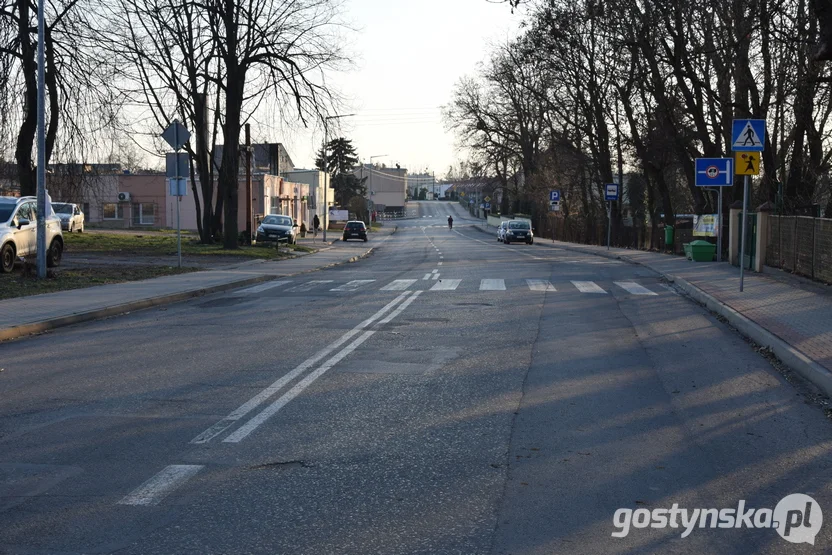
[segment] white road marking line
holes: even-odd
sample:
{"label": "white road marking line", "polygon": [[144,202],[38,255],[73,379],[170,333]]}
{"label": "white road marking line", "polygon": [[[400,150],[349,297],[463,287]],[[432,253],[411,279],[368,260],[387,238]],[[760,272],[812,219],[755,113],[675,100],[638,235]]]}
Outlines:
{"label": "white road marking line", "polygon": [[119,505],[130,505],[151,506],[156,505],[174,490],[182,485],[199,472],[205,466],[201,465],[169,465],[119,501]]}
{"label": "white road marking line", "polygon": [[571,281],[579,291],[583,293],[595,293],[606,294],[606,291],[592,281]]}
{"label": "white road marking line", "polygon": [[435,273],[437,274],[433,274],[432,279],[435,280],[439,279],[440,275],[441,274]]}
{"label": "white road marking line", "polygon": [[505,281],[502,279],[482,279],[481,281],[479,290],[483,291],[484,290],[506,290]]}
{"label": "white road marking line", "polygon": [[423,276],[423,280],[429,280],[431,278],[431,274],[429,272],[428,274],[425,274],[424,278]]}
{"label": "white road marking line", "polygon": [[444,256],[439,256],[440,259],[444,259]]}
{"label": "white road marking line", "polygon": [[332,283],[333,280],[313,280],[303,284],[293,287],[287,290],[287,292],[304,292],[308,291],[317,286],[328,283]]}
{"label": "white road marking line", "polygon": [[438,269],[433,269],[435,270],[432,270],[433,275],[434,274],[438,273]]}
{"label": "white road marking line", "polygon": [[[375,333],[374,329],[365,332],[354,341],[300,381],[291,389],[223,440],[224,443],[237,443],[249,435],[258,427],[306,389],[310,385],[358,347]],[[380,325],[388,323],[410,305],[421,293],[420,291],[415,293],[389,315],[377,324]]]}
{"label": "white road marking line", "polygon": [[441,261],[436,264],[439,266],[440,266],[444,263]]}
{"label": "white road marking line", "polygon": [[289,280],[283,280],[279,281],[271,281],[261,284],[236,291],[232,294],[237,295],[245,295],[263,292],[269,289],[282,286],[292,282]]}
{"label": "white road marking line", "polygon": [[208,442],[223,432],[241,418],[261,404],[301,374],[310,368],[383,315],[411,293],[405,292],[398,296],[373,315],[345,334],[342,337],[320,351],[277,380],[227,416],[189,442],[199,444]]}
{"label": "white road marking line", "polygon": [[555,287],[548,280],[532,279],[527,279],[526,281],[530,290],[535,291],[556,291]]}
{"label": "white road marking line", "polygon": [[437,283],[432,287],[431,287],[430,291],[437,291],[454,290],[458,287],[461,282],[461,279],[446,279]]}
{"label": "white road marking line", "polygon": [[403,279],[401,280],[395,280],[386,286],[380,289],[383,291],[402,291],[407,289],[417,281],[416,279]]}
{"label": "white road marking line", "polygon": [[614,284],[626,290],[628,293],[636,295],[657,295],[656,293],[634,282],[620,282],[616,281]]}
{"label": "white road marking line", "polygon": [[368,280],[353,280],[347,283],[335,288],[330,289],[330,291],[344,292],[345,291],[354,291],[363,286],[370,283],[377,281],[373,279]]}

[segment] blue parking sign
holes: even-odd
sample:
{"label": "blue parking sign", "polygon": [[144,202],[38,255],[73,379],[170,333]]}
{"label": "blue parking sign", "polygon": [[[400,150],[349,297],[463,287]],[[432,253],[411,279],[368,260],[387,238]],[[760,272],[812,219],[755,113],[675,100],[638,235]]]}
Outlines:
{"label": "blue parking sign", "polygon": [[560,201],[560,191],[558,190],[553,190],[551,191],[550,192],[550,202],[555,202]]}

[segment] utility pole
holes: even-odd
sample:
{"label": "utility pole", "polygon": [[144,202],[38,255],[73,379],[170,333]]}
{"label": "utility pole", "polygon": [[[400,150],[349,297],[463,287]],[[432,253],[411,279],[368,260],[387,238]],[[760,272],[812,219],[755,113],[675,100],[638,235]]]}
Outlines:
{"label": "utility pole", "polygon": [[37,274],[40,279],[46,278],[47,271],[46,242],[46,215],[45,166],[46,162],[45,151],[45,94],[44,89],[45,77],[44,64],[45,19],[44,12],[44,0],[38,0],[37,86],[37,226],[36,232],[37,252]]}
{"label": "utility pole", "polygon": [[245,123],[245,140],[246,162],[246,235],[248,239],[248,243],[252,244],[252,233],[253,227],[252,218],[253,214],[252,205],[252,186],[251,163],[252,152],[250,136],[250,123]]}

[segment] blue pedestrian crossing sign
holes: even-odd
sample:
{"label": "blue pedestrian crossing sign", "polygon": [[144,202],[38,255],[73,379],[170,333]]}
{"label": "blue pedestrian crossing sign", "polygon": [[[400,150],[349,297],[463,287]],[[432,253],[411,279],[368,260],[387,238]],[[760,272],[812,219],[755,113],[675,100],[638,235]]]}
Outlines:
{"label": "blue pedestrian crossing sign", "polygon": [[764,151],[766,125],[766,121],[761,119],[749,119],[745,120],[733,120],[732,145],[732,151],[749,152],[759,152]]}
{"label": "blue pedestrian crossing sign", "polygon": [[695,185],[699,187],[729,187],[733,185],[734,169],[733,164],[735,160],[728,158],[699,158],[695,160]]}
{"label": "blue pedestrian crossing sign", "polygon": [[555,190],[551,190],[553,191],[550,191],[550,202],[556,202],[560,201],[560,191]]}

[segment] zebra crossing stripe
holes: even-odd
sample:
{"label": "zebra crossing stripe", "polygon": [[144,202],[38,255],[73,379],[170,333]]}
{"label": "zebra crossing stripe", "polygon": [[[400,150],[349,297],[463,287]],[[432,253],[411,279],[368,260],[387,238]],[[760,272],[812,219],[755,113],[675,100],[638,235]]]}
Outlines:
{"label": "zebra crossing stripe", "polygon": [[530,279],[526,280],[528,286],[530,290],[535,291],[556,291],[556,288],[548,280]]}
{"label": "zebra crossing stripe", "polygon": [[626,290],[628,293],[636,295],[657,295],[656,293],[634,282],[620,282],[616,281],[614,284]]}
{"label": "zebra crossing stripe", "polygon": [[387,291],[402,291],[407,289],[417,281],[416,279],[404,279],[400,280],[395,280],[380,290]]}
{"label": "zebra crossing stripe", "polygon": [[582,293],[593,293],[606,294],[606,291],[592,281],[572,281],[576,288]]}
{"label": "zebra crossing stripe", "polygon": [[482,279],[480,285],[480,291],[487,290],[493,291],[498,290],[506,290],[505,281],[502,279]]}
{"label": "zebra crossing stripe", "polygon": [[431,274],[429,272],[428,274],[425,274],[424,278],[423,276],[423,280],[429,280],[431,278]]}
{"label": "zebra crossing stripe", "polygon": [[373,278],[369,280],[353,280],[345,284],[335,288],[329,290],[338,292],[343,291],[354,291],[363,286],[367,284],[375,281]]}
{"label": "zebra crossing stripe", "polygon": [[291,280],[281,280],[279,281],[271,281],[251,287],[250,287],[234,292],[234,295],[245,295],[258,293],[274,288],[291,283]]}
{"label": "zebra crossing stripe", "polygon": [[298,285],[287,290],[289,292],[306,292],[319,285],[328,283],[332,283],[333,280],[313,280],[303,284]]}
{"label": "zebra crossing stripe", "polygon": [[446,279],[436,283],[430,290],[435,291],[456,290],[462,280],[460,279]]}

